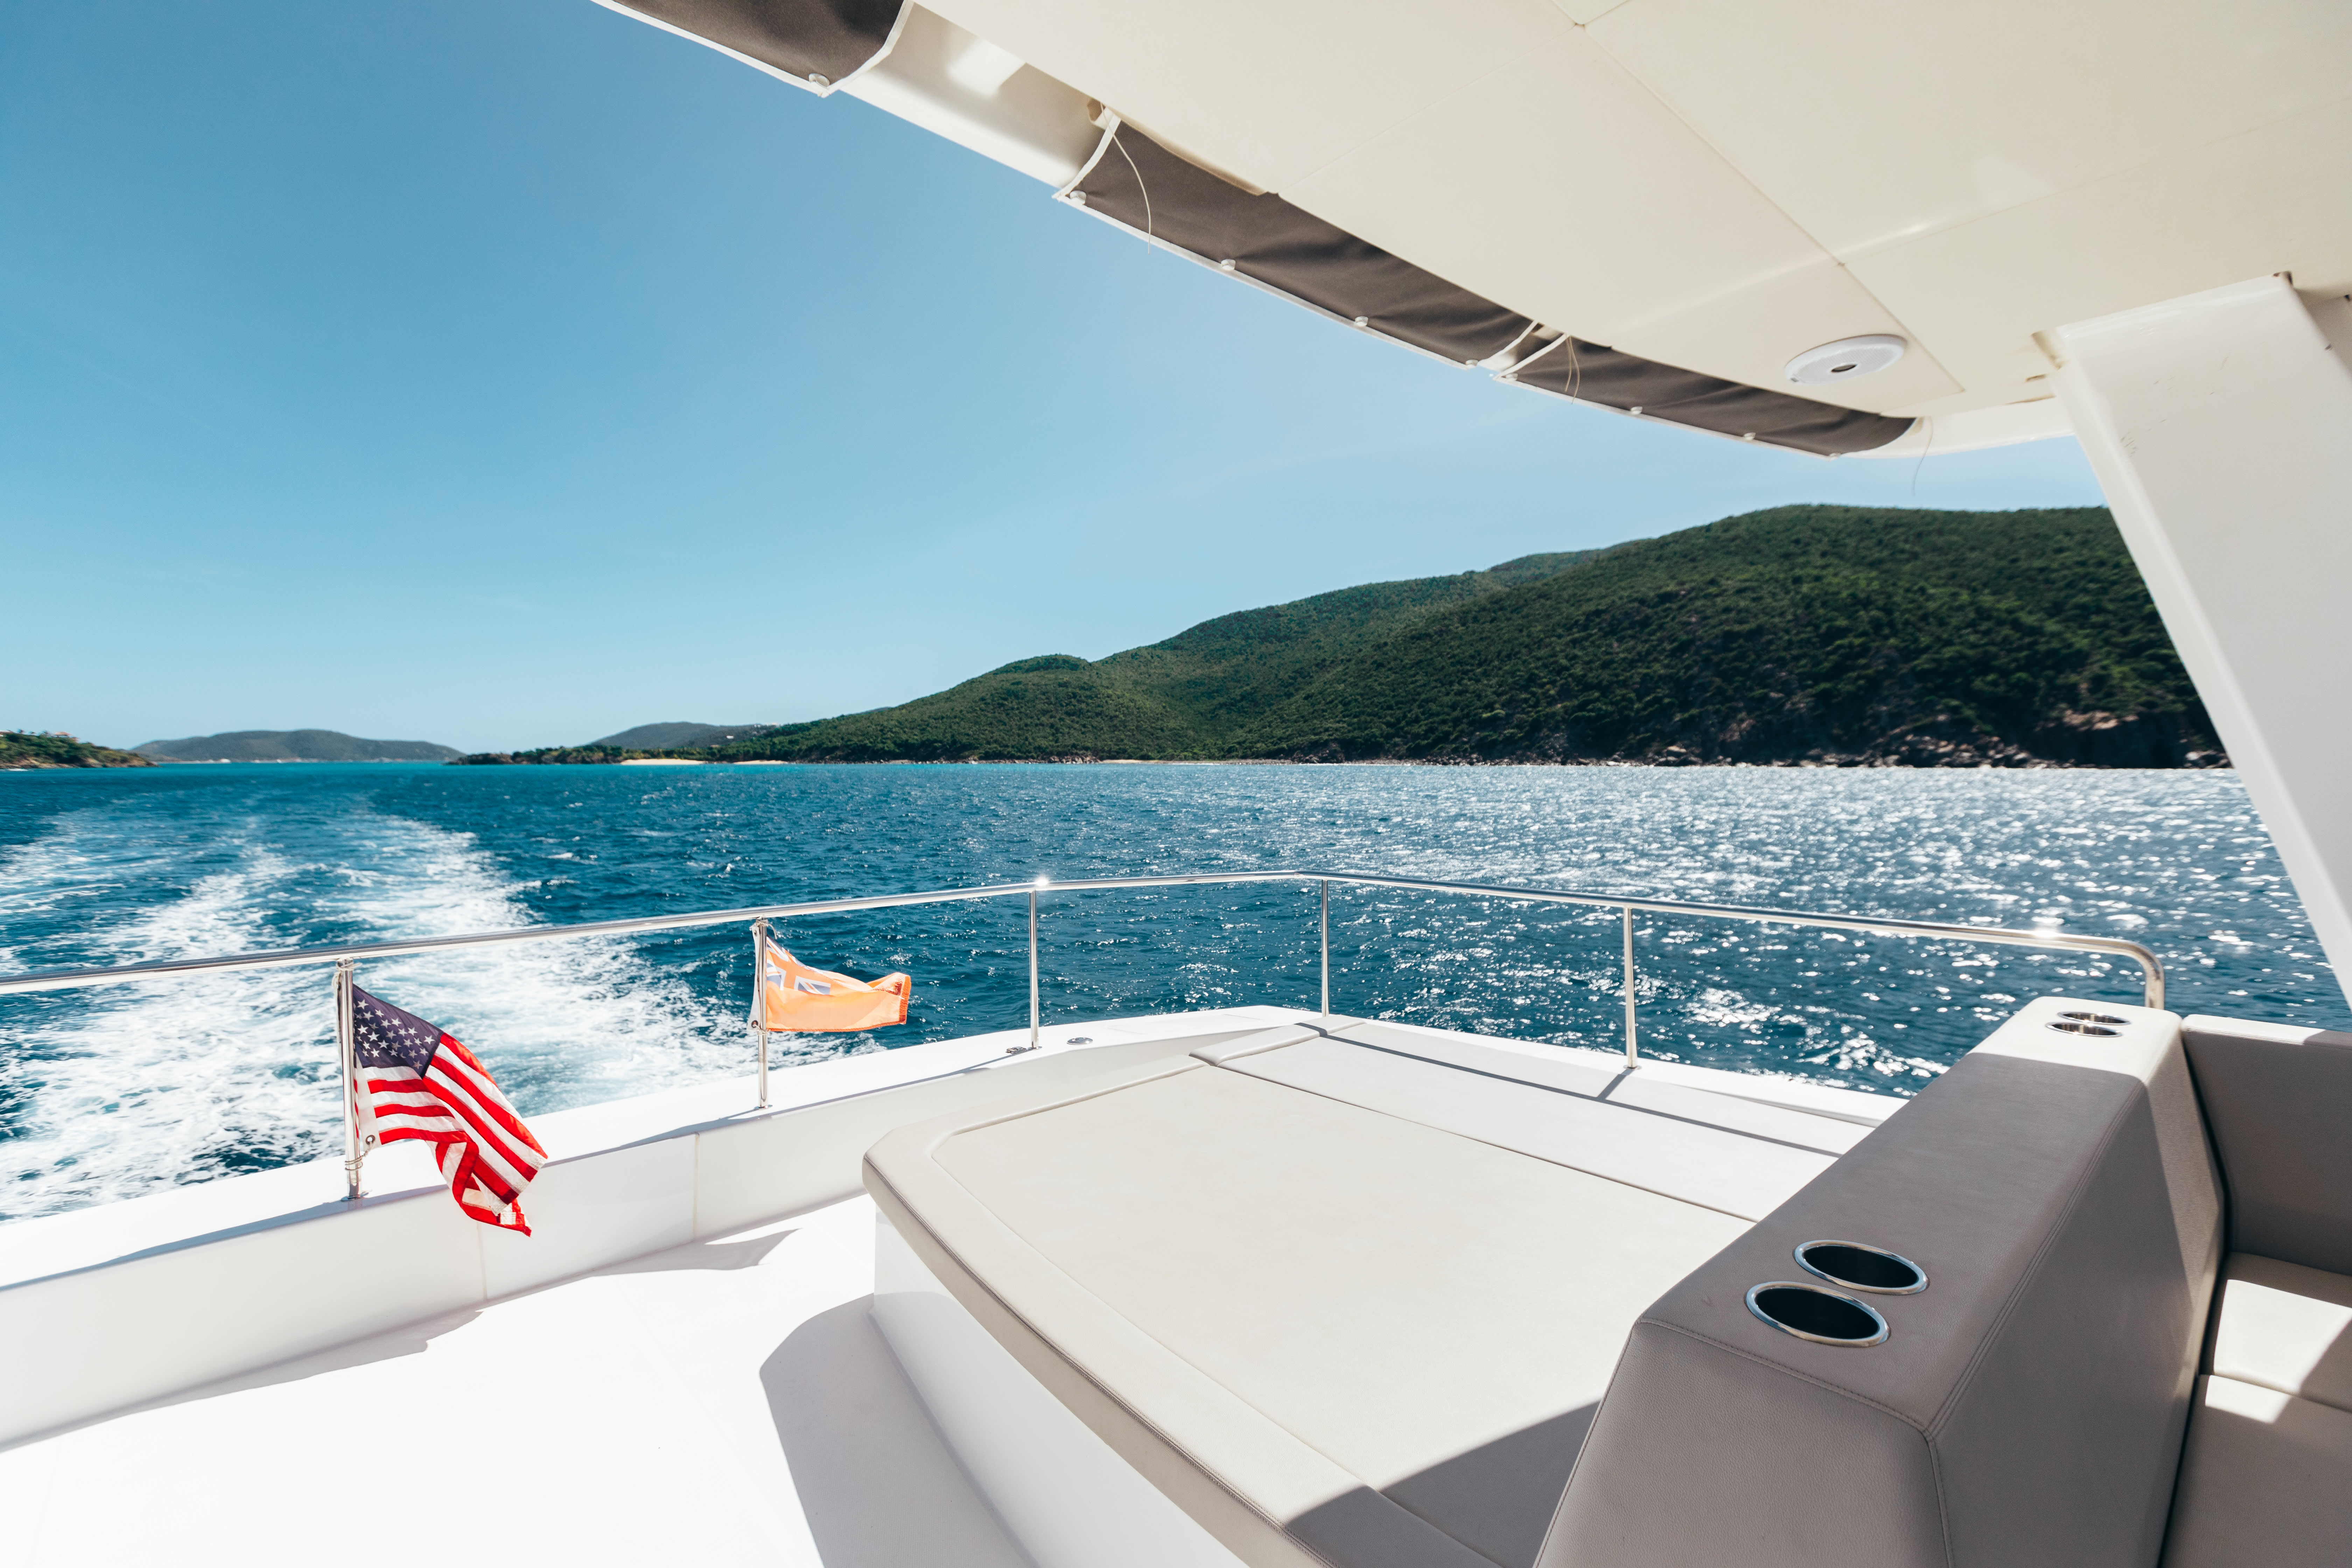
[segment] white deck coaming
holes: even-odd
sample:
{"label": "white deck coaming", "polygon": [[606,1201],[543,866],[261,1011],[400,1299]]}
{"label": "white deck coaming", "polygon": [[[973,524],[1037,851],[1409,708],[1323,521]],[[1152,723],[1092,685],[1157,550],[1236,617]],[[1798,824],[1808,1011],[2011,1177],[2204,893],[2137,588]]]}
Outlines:
{"label": "white deck coaming", "polygon": [[[2352,286],[2352,144],[2336,113],[2352,92],[2352,12],[2310,0],[2064,8],[2006,0],[1991,10],[1775,3],[1742,8],[1690,0],[1449,0],[1081,4],[1081,0],[940,0],[943,14],[1244,178],[1499,303],[1628,352],[1771,388],[1790,355],[1835,336],[1891,329],[1914,342],[1911,367],[1808,396],[1909,415],[2000,405],[2046,393],[2034,331],[2275,270],[2323,292]],[[1580,100],[1559,82],[1605,83],[1604,58],[1638,86]],[[1669,263],[1618,281],[1583,251]],[[2040,435],[2040,423],[2011,417],[1994,426]]]}
{"label": "white deck coaming", "polygon": [[0,1226],[0,1340],[47,1347],[0,1388],[0,1442],[15,1440],[277,1361],[856,1194],[862,1151],[899,1122],[1020,1091],[1022,1084],[1099,1071],[1119,1062],[1183,1050],[1298,1017],[1297,1010],[1252,1007],[1096,1022],[1049,1032],[1042,1051],[1006,1055],[1028,1035],[1015,1030],[814,1062],[776,1075],[772,1108],[755,1110],[752,1079],[711,1084],[536,1118],[553,1158],[526,1196],[533,1236],[493,1232],[459,1214],[427,1165],[409,1151],[371,1159],[370,1196],[345,1205],[340,1160],[216,1182],[115,1205]]}
{"label": "white deck coaming", "polygon": [[[204,1238],[247,1233],[341,1209],[344,1181],[341,1160],[330,1158],[53,1215],[0,1223],[0,1289],[174,1248]],[[750,1079],[737,1078],[531,1117],[531,1126],[554,1162],[563,1162],[705,1128],[759,1120]],[[898,1049],[871,1051],[776,1070],[771,1115],[1030,1057],[1006,1055],[1011,1047],[1026,1044],[1026,1030],[1010,1030]],[[1874,1125],[1902,1105],[1898,1099],[1773,1075],[1740,1073],[1645,1058],[1643,1076]],[[1067,1052],[1077,1037],[1103,1046],[1223,1031],[1237,1033],[1316,1016],[1299,1009],[1245,1007],[1057,1025],[1045,1031],[1042,1056]],[[442,1185],[425,1150],[396,1144],[369,1158],[365,1185],[370,1204],[437,1193]],[[1483,1048],[1525,1054],[1532,1062],[1579,1064],[1591,1072],[1612,1072],[1623,1059],[1614,1051],[1558,1047],[1388,1022],[1382,1028],[1426,1037],[1434,1050],[1467,1037]]]}
{"label": "white deck coaming", "polygon": [[[170,1188],[137,1198],[0,1224],[0,1289],[175,1247],[197,1239],[292,1222],[342,1207],[346,1180],[339,1156],[213,1182]],[[533,1116],[529,1121],[552,1163],[561,1163],[756,1114],[755,1079],[738,1078]],[[1024,1030],[911,1048],[912,1054],[876,1050],[783,1069],[777,1073],[776,1112],[994,1063]],[[368,1203],[383,1203],[439,1191],[441,1184],[427,1149],[403,1143],[380,1150],[366,1161],[364,1184]]]}

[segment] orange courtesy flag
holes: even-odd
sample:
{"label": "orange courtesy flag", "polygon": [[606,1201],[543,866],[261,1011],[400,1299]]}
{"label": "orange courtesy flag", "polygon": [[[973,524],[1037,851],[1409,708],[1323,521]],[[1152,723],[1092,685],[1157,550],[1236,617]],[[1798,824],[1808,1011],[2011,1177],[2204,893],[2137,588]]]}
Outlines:
{"label": "orange courtesy flag", "polygon": [[870,984],[803,964],[761,931],[754,939],[758,959],[751,1023],[768,1031],[849,1032],[902,1024],[907,1018],[912,984],[906,973],[892,973]]}

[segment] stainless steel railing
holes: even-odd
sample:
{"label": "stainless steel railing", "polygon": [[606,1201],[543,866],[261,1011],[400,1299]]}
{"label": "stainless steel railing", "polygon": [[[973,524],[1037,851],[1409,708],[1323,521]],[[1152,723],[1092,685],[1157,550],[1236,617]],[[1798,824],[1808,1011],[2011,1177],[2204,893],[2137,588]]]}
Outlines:
{"label": "stainless steel railing", "polygon": [[[528,927],[436,937],[282,950],[108,967],[51,970],[0,978],[0,994],[87,987],[217,972],[318,964],[334,964],[339,1049],[344,1082],[352,1194],[359,1194],[349,986],[359,961],[484,945],[687,929],[928,904],[1024,896],[1028,903],[1029,1048],[1041,1043],[1037,913],[1040,895],[1057,892],[1297,881],[1317,882],[1321,1015],[1330,1016],[1329,889],[1333,884],[1618,910],[1622,918],[1623,1047],[1629,1067],[1639,1065],[1633,919],[1637,913],[1858,931],[1887,936],[1943,938],[1990,944],[2099,952],[2131,959],[2142,971],[2144,1005],[2160,1009],[2166,997],[2162,964],[2154,952],[2134,942],[2044,930],[2021,930],[1695,902],[1348,872],[1286,869],[1010,883],[569,924]],[[761,1104],[766,1105],[767,1043],[764,1030],[760,1042]]]}

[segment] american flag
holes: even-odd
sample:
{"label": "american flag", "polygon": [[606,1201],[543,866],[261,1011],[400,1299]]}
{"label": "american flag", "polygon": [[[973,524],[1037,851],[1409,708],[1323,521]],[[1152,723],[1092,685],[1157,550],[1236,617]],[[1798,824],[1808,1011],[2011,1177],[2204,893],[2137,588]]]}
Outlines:
{"label": "american flag", "polygon": [[355,986],[352,986],[353,1038],[359,1072],[361,1129],[367,1146],[414,1138],[436,1143],[438,1164],[460,1209],[481,1223],[530,1234],[518,1200],[546,1160],[542,1150],[478,1059],[456,1037]]}

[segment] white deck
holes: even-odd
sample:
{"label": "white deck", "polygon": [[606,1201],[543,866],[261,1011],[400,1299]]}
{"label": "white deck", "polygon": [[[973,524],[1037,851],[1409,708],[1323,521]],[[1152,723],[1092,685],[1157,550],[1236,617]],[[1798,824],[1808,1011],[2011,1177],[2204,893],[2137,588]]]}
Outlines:
{"label": "white deck", "polygon": [[801,1216],[688,1245],[205,1387],[0,1452],[0,1498],[9,1559],[24,1563],[142,1563],[205,1560],[232,1542],[238,1562],[414,1564],[423,1542],[461,1542],[467,1560],[561,1563],[757,1563],[845,1568],[1021,1568],[1024,1562],[948,1450],[869,1316],[876,1220],[861,1196]]}

